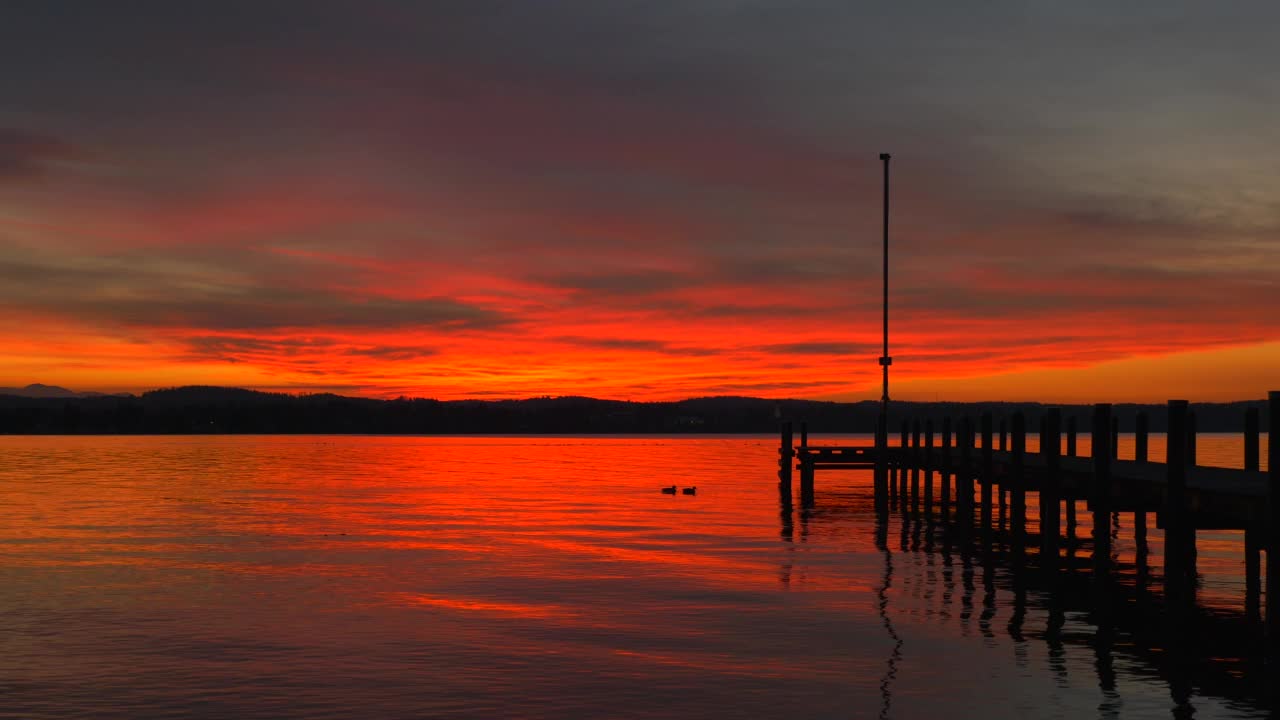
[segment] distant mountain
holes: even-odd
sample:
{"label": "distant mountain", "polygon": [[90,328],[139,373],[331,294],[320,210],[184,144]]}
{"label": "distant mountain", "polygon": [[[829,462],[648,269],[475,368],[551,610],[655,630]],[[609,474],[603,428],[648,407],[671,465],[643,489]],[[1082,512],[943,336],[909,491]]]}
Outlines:
{"label": "distant mountain", "polygon": [[10,388],[0,387],[0,394],[37,398],[70,398],[83,397],[80,393],[58,386],[50,386],[36,383],[28,385],[23,388]]}
{"label": "distant mountain", "polygon": [[0,395],[6,395],[31,398],[83,398],[113,396],[118,397],[129,397],[128,393],[120,393],[112,395],[98,392],[79,392],[58,386],[51,386],[38,383],[33,383],[22,388],[0,387]]}

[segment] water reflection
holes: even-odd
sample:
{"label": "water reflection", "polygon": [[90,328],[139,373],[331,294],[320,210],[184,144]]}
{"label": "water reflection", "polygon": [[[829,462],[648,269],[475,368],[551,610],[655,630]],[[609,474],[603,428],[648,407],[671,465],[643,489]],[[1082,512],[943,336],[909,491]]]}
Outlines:
{"label": "water reflection", "polygon": [[[1031,551],[1023,565],[1010,536],[954,533],[924,512],[875,516],[870,473],[819,474],[814,508],[801,508],[776,485],[777,438],[658,438],[0,438],[0,572],[2,714],[27,718],[82,717],[648,717],[687,718],[1133,716],[1260,718],[1268,705],[1266,665],[1253,653],[1258,626],[1241,622],[1238,536],[1204,534],[1194,603],[1170,604],[1161,589],[1162,534],[1154,525],[1140,542],[1128,522],[1114,527],[1114,583],[1094,584],[1087,540],[1055,565]],[[698,496],[660,495],[659,485],[698,485]],[[1087,538],[1092,514],[1083,511],[1081,534]]]}
{"label": "water reflection", "polygon": [[889,591],[892,586],[894,570],[893,555],[886,542],[887,522],[881,517],[876,526],[877,547],[882,553],[884,564],[882,581],[877,592],[877,608],[879,616],[887,634],[892,641],[892,648],[886,663],[885,670],[879,684],[882,702],[879,718],[888,718],[892,705],[892,686],[898,671],[898,663],[901,659],[904,642],[896,631],[888,610],[889,606]]}
{"label": "water reflection", "polygon": [[[1197,698],[1207,695],[1228,699],[1235,707],[1255,707],[1259,713],[1271,704],[1271,681],[1277,671],[1263,660],[1254,605],[1232,612],[1199,608],[1185,598],[1164,598],[1150,588],[1151,570],[1145,528],[1145,517],[1135,522],[1135,547],[1130,564],[1122,563],[1118,551],[1112,557],[1115,576],[1086,572],[1093,560],[1069,554],[1063,563],[1031,554],[1030,564],[1012,562],[1011,546],[939,527],[936,550],[931,529],[923,549],[928,558],[915,576],[899,577],[899,586],[924,584],[925,592],[911,594],[921,600],[925,614],[947,622],[954,586],[954,556],[959,556],[961,593],[957,629],[962,636],[969,636],[976,625],[977,635],[989,647],[999,644],[995,621],[1006,602],[1010,612],[1005,631],[1019,668],[1030,667],[1029,637],[1038,637],[1045,643],[1049,674],[1063,690],[1072,687],[1069,658],[1072,644],[1088,647],[1092,655],[1091,669],[1100,695],[1096,716],[1107,718],[1125,717],[1126,703],[1117,666],[1120,662],[1140,676],[1158,678],[1166,685],[1171,702],[1167,710],[1173,718],[1207,716],[1197,708]],[[895,522],[888,513],[876,522],[877,547],[884,555],[885,569],[878,595],[882,622],[893,644],[888,663],[892,678],[902,662],[903,637],[893,628],[889,590],[893,584],[895,567],[885,542]],[[896,525],[901,538],[916,533],[922,522],[902,515]],[[1043,632],[1026,634],[1029,608],[1043,619]],[[1119,520],[1110,519],[1114,548],[1121,538]],[[893,698],[887,694],[882,707],[888,707]],[[931,589],[940,588],[938,602]],[[942,572],[935,572],[935,558]]]}

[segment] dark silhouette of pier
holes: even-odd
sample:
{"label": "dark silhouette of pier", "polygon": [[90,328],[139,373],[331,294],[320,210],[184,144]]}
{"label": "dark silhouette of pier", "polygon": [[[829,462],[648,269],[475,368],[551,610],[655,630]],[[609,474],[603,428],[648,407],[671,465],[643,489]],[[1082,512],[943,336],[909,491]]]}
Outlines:
{"label": "dark silhouette of pier", "polygon": [[[1051,618],[1071,609],[1084,611],[1096,632],[1085,640],[1097,650],[1099,683],[1114,685],[1113,655],[1122,652],[1138,657],[1173,689],[1176,708],[1183,706],[1193,687],[1220,697],[1245,699],[1274,707],[1270,680],[1280,675],[1280,592],[1264,592],[1280,581],[1280,439],[1269,433],[1267,471],[1260,470],[1260,415],[1254,407],[1246,410],[1242,469],[1198,466],[1196,419],[1185,401],[1168,402],[1166,458],[1156,463],[1149,456],[1151,418],[1144,412],[1133,418],[1134,459],[1118,459],[1119,427],[1108,404],[1095,405],[1090,425],[1091,455],[1078,455],[1076,422],[1050,407],[1037,419],[1039,452],[1027,452],[1028,419],[1021,411],[997,420],[989,411],[979,417],[907,419],[901,423],[898,446],[888,446],[885,428],[878,428],[874,445],[811,445],[806,426],[783,423],[781,435],[779,485],[784,508],[793,501],[793,470],[799,473],[801,507],[815,509],[818,470],[872,469],[877,548],[885,553],[886,583],[902,581],[901,563],[892,560],[887,525],[896,516],[901,516],[901,553],[942,552],[950,568],[952,553],[962,561],[971,589],[975,564],[980,564],[984,584],[992,581],[991,568],[1000,566],[1007,591],[1024,601],[1029,590],[1047,601]],[[1234,611],[1198,606],[1197,530],[1243,530],[1245,595]],[[1124,515],[1131,526],[1135,553],[1122,563],[1114,545],[1117,530]],[[1150,522],[1164,531],[1163,557],[1156,559],[1147,538]],[[972,592],[961,592],[962,617],[984,616],[992,608],[976,609]],[[1010,636],[1020,636],[1025,608],[1014,607],[1008,623]],[[1280,391],[1271,391],[1266,409],[1271,419],[1280,417]],[[1082,511],[1093,516],[1089,537],[1080,537],[1077,514]],[[1028,495],[1038,498],[1038,516],[1028,520]],[[1045,642],[1066,642],[1052,632],[1052,623]]]}

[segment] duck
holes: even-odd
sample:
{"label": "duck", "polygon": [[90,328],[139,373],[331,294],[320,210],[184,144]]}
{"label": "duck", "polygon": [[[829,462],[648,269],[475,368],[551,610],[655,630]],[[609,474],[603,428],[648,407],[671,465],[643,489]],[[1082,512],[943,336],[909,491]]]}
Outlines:
{"label": "duck", "polygon": [[671,485],[673,486],[665,487],[661,488],[661,492],[664,494],[670,494],[674,495],[676,491],[677,485]]}
{"label": "duck", "polygon": [[682,493],[685,495],[695,495],[697,490],[696,485],[691,487],[687,487],[682,489]]}

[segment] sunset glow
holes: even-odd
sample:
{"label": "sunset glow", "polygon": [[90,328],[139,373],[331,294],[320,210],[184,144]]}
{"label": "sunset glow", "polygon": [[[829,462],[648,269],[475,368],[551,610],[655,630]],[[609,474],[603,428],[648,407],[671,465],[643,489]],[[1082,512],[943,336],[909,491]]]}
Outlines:
{"label": "sunset glow", "polygon": [[[0,117],[0,387],[42,382],[81,390],[136,391],[188,383],[388,397],[476,398],[575,395],[641,400],[724,394],[839,399],[879,397],[879,151],[893,151],[892,351],[897,398],[1161,401],[1171,394],[1205,401],[1254,398],[1280,385],[1280,271],[1275,87],[1255,78],[1270,48],[1267,25],[1173,4],[1100,34],[1096,19],[1071,8],[1038,8],[1014,36],[975,13],[916,23],[906,8],[869,11],[804,2],[789,8],[781,33],[776,15],[750,3],[708,2],[698,11],[641,4],[596,11],[590,4],[492,6],[377,3],[358,13],[317,5],[304,23],[284,10],[156,5],[146,19],[120,17],[106,5],[31,10],[3,31],[8,96]],[[910,21],[909,36],[886,40]]]}

